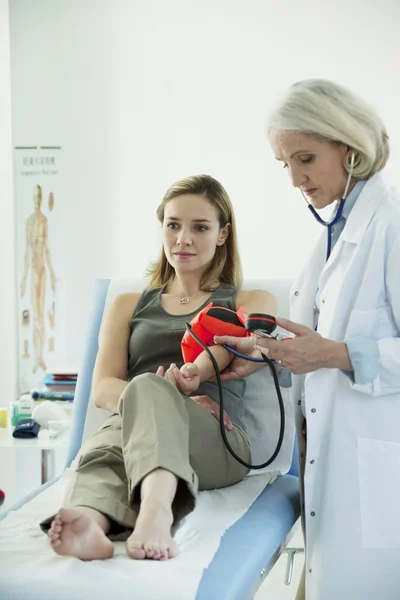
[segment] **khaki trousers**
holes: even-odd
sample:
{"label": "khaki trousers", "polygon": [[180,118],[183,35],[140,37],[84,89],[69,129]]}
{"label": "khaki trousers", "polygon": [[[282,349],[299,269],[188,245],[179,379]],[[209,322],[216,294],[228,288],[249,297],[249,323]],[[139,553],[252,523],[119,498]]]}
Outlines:
{"label": "khaki trousers", "polygon": [[[172,508],[175,524],[194,509],[198,490],[227,487],[241,481],[249,470],[234,459],[224,445],[218,421],[192,399],[180,393],[174,385],[163,378],[150,373],[135,377],[127,386],[119,401],[118,412],[110,417],[97,432],[86,441],[81,450],[77,469],[66,493],[64,506],[86,506],[97,510],[110,518],[112,524],[109,537],[116,539],[125,539],[134,527],[140,506],[140,483],[153,469],[162,468],[174,473],[179,479],[177,491]],[[226,431],[229,442],[236,453],[247,462],[251,462],[250,444],[247,437],[239,427],[234,426],[231,432]],[[47,530],[51,522],[52,516],[41,524],[42,529]]]}

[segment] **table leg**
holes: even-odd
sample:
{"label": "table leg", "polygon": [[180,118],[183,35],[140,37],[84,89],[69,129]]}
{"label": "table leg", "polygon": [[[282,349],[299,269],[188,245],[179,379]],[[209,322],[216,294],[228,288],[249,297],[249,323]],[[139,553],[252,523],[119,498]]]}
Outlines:
{"label": "table leg", "polygon": [[50,480],[54,478],[55,468],[54,452],[49,449],[42,449],[42,484],[43,484]]}

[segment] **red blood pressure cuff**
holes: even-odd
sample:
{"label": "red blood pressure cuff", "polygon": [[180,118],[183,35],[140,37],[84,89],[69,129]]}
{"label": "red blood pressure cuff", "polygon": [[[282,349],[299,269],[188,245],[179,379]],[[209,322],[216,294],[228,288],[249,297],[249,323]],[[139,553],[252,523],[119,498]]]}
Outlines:
{"label": "red blood pressure cuff", "polygon": [[[200,312],[194,317],[190,323],[192,331],[205,345],[210,346],[214,345],[214,336],[219,335],[231,335],[237,337],[246,337],[251,334],[246,330],[245,325],[247,314],[245,310],[241,306],[236,312],[224,307],[216,306],[211,302]],[[203,350],[203,349],[187,330],[182,339],[181,346],[184,362],[193,362]]]}

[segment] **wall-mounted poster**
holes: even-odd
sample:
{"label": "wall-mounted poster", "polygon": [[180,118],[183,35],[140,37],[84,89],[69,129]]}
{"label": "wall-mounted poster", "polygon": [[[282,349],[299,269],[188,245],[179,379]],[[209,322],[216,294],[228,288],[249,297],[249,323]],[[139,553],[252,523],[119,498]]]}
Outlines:
{"label": "wall-mounted poster", "polygon": [[15,165],[16,171],[15,188],[17,259],[18,300],[19,304],[18,316],[19,392],[25,392],[39,387],[44,375],[63,364],[64,345],[63,341],[62,274],[64,242],[63,228],[63,210],[61,175],[61,148],[48,148],[44,147],[30,148],[16,147],[15,152]]}

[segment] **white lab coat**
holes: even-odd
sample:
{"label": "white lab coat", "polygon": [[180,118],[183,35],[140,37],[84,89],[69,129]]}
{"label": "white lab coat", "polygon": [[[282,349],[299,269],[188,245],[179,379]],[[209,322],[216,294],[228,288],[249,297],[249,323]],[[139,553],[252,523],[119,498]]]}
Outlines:
{"label": "white lab coat", "polygon": [[[304,512],[306,532],[306,600],[400,600],[400,193],[388,184],[383,174],[377,174],[366,183],[350,214],[345,227],[326,265],[325,260],[327,230],[323,232],[310,260],[292,287],[290,300],[292,320],[313,328],[316,290],[320,292],[320,311],[317,331],[324,337],[340,342],[358,336],[367,336],[379,341],[379,376],[371,383],[357,384],[338,369],[322,369],[306,376],[305,393],[301,399],[301,378],[294,375],[292,391],[295,408],[299,454],[305,462],[304,487]],[[307,450],[301,432],[303,410],[307,419]]]}

